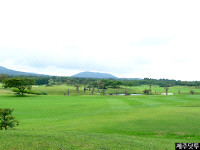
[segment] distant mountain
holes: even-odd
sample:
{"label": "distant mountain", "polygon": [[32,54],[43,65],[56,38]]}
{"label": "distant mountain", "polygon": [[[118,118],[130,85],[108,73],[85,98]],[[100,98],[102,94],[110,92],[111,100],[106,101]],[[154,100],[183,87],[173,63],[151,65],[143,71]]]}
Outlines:
{"label": "distant mountain", "polygon": [[17,71],[10,69],[8,69],[4,67],[0,66],[0,74],[3,73],[3,74],[14,75],[30,76],[45,76],[43,74],[29,73],[25,72]]}
{"label": "distant mountain", "polygon": [[[112,75],[107,73],[91,72],[80,72],[80,73],[70,76],[73,77],[88,78],[108,79],[112,79],[123,80],[142,80],[139,78],[118,78]],[[23,76],[49,76],[47,75],[34,73],[30,73],[18,71],[12,70],[13,69],[8,69],[4,67],[0,66],[0,75],[1,73],[10,75]]]}
{"label": "distant mountain", "polygon": [[76,74],[70,77],[74,77],[87,78],[95,78],[106,79],[110,79],[113,78],[111,79],[116,79],[118,78],[110,74],[106,73],[91,72],[81,72],[77,74]]}

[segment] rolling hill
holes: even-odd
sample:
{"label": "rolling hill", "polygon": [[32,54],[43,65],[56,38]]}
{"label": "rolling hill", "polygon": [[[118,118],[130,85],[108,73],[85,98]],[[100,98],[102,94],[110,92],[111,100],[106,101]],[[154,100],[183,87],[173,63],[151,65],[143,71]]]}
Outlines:
{"label": "rolling hill", "polygon": [[116,79],[118,78],[110,74],[106,73],[91,72],[81,72],[77,74],[76,74],[70,77],[74,77],[87,78],[93,78],[108,79]]}

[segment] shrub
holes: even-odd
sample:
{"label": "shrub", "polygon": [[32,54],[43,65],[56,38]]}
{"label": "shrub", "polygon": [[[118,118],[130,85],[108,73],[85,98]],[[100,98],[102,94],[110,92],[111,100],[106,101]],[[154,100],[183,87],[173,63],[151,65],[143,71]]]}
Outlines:
{"label": "shrub", "polygon": [[29,94],[41,95],[41,93],[39,92],[31,91],[26,92]]}
{"label": "shrub", "polygon": [[19,121],[17,120],[16,119],[16,118],[12,116],[12,111],[13,113],[14,109],[6,108],[0,108],[0,130],[4,130],[3,129],[7,130],[8,128],[12,128],[19,125]]}
{"label": "shrub", "polygon": [[43,95],[49,95],[45,92],[40,93]]}
{"label": "shrub", "polygon": [[146,89],[142,92],[144,92],[144,94],[149,95],[151,91],[151,90]]}
{"label": "shrub", "polygon": [[192,91],[191,89],[190,94],[192,94],[193,96],[194,92],[193,89]]}

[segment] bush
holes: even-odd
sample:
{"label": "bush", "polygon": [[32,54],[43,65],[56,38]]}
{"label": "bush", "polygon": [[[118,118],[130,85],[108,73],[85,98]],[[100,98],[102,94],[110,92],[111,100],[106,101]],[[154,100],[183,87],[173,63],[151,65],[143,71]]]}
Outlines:
{"label": "bush", "polygon": [[151,91],[151,90],[146,89],[142,92],[144,92],[144,94],[149,95]]}
{"label": "bush", "polygon": [[17,120],[16,119],[16,118],[12,116],[12,111],[13,113],[14,109],[6,108],[0,108],[0,130],[4,130],[3,129],[7,130],[8,128],[12,128],[19,125],[19,121]]}
{"label": "bush", "polygon": [[193,96],[194,92],[193,89],[192,91],[191,89],[190,94],[192,94]]}
{"label": "bush", "polygon": [[26,92],[29,94],[41,95],[41,93],[39,92],[31,91]]}
{"label": "bush", "polygon": [[40,93],[43,95],[49,95],[45,92]]}

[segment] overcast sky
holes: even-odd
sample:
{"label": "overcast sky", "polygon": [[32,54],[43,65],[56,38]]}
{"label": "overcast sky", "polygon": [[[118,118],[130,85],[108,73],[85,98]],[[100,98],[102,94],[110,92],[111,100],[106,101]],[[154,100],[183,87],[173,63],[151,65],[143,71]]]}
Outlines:
{"label": "overcast sky", "polygon": [[200,80],[200,65],[199,61],[200,57],[200,23],[199,19],[200,11],[200,1],[178,0],[129,0],[66,0],[52,0],[0,0],[0,65],[14,70],[39,73],[54,75],[63,75],[67,76],[72,75],[81,71],[90,71],[110,73],[118,77],[145,78],[143,77],[156,78],[162,78],[186,80]]}

